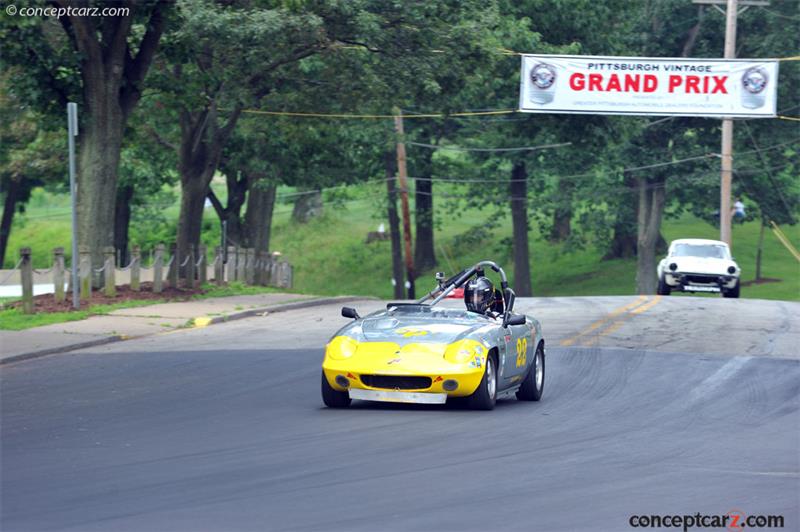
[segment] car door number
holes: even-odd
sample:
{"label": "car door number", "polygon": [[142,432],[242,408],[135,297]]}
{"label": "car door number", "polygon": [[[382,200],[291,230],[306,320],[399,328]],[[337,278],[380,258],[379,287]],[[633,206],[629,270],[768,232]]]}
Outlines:
{"label": "car door number", "polygon": [[516,343],[516,350],[517,354],[516,361],[516,366],[517,368],[525,366],[527,361],[527,351],[528,343],[527,338],[519,338]]}

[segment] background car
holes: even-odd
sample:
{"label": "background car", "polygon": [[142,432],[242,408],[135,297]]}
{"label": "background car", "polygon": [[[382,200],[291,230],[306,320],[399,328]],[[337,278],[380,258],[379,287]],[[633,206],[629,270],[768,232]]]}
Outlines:
{"label": "background car", "polygon": [[723,297],[738,298],[740,294],[740,268],[731,256],[728,245],[722,241],[701,239],[679,239],[671,243],[666,257],[660,261],[657,267],[658,287],[656,292],[660,295],[670,295],[672,290],[687,292],[721,292]]}

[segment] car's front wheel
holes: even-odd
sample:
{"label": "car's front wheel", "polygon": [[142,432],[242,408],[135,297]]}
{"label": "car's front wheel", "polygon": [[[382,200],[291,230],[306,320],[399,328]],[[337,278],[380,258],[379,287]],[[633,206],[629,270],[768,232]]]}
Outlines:
{"label": "car's front wheel", "polygon": [[737,280],[735,286],[729,289],[722,289],[722,296],[725,298],[739,298],[740,294],[740,282],[741,281]]}
{"label": "car's front wheel", "polygon": [[520,400],[531,401],[539,401],[543,395],[543,391],[545,371],[545,364],[544,347],[541,342],[537,347],[532,364],[527,375],[516,393],[516,397]]}
{"label": "car's front wheel", "polygon": [[657,294],[659,295],[666,296],[670,295],[671,291],[671,287],[667,284],[663,275],[659,279],[657,289]]}
{"label": "car's front wheel", "polygon": [[482,379],[478,387],[470,397],[468,403],[470,408],[480,410],[492,410],[496,402],[497,385],[496,362],[494,357],[490,355],[486,361],[486,368]]}
{"label": "car's front wheel", "polygon": [[351,402],[348,392],[341,392],[336,390],[331,387],[323,371],[321,379],[321,390],[323,402],[327,407],[336,408],[343,408],[349,406]]}

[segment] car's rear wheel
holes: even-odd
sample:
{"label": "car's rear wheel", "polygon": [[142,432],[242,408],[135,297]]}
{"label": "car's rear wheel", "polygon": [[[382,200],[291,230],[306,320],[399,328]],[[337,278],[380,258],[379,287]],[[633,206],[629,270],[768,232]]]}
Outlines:
{"label": "car's rear wheel", "polygon": [[545,362],[544,347],[541,342],[537,347],[533,358],[533,362],[528,372],[519,389],[516,393],[516,397],[520,400],[531,401],[539,401],[543,395],[543,391],[545,372]]}
{"label": "car's rear wheel", "polygon": [[351,402],[348,392],[341,392],[336,390],[331,387],[323,371],[321,379],[321,389],[323,402],[327,407],[336,408],[343,408],[349,406]]}
{"label": "car's rear wheel", "polygon": [[740,294],[740,282],[741,281],[737,280],[735,286],[730,289],[722,289],[722,296],[726,298],[739,298]]}
{"label": "car's rear wheel", "polygon": [[490,355],[487,358],[485,371],[482,379],[478,387],[470,397],[468,403],[470,408],[481,410],[492,410],[496,402],[497,384],[496,361],[494,357]]}
{"label": "car's rear wheel", "polygon": [[663,275],[659,279],[657,289],[657,294],[659,295],[666,296],[670,295],[671,291],[671,287],[667,284]]}

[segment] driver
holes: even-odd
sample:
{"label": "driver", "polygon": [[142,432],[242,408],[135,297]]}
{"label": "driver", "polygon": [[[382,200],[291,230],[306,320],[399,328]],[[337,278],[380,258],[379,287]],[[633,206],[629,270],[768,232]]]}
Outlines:
{"label": "driver", "polygon": [[494,317],[490,311],[495,301],[495,290],[491,281],[487,277],[479,276],[467,282],[464,292],[464,297],[467,310],[480,314]]}

